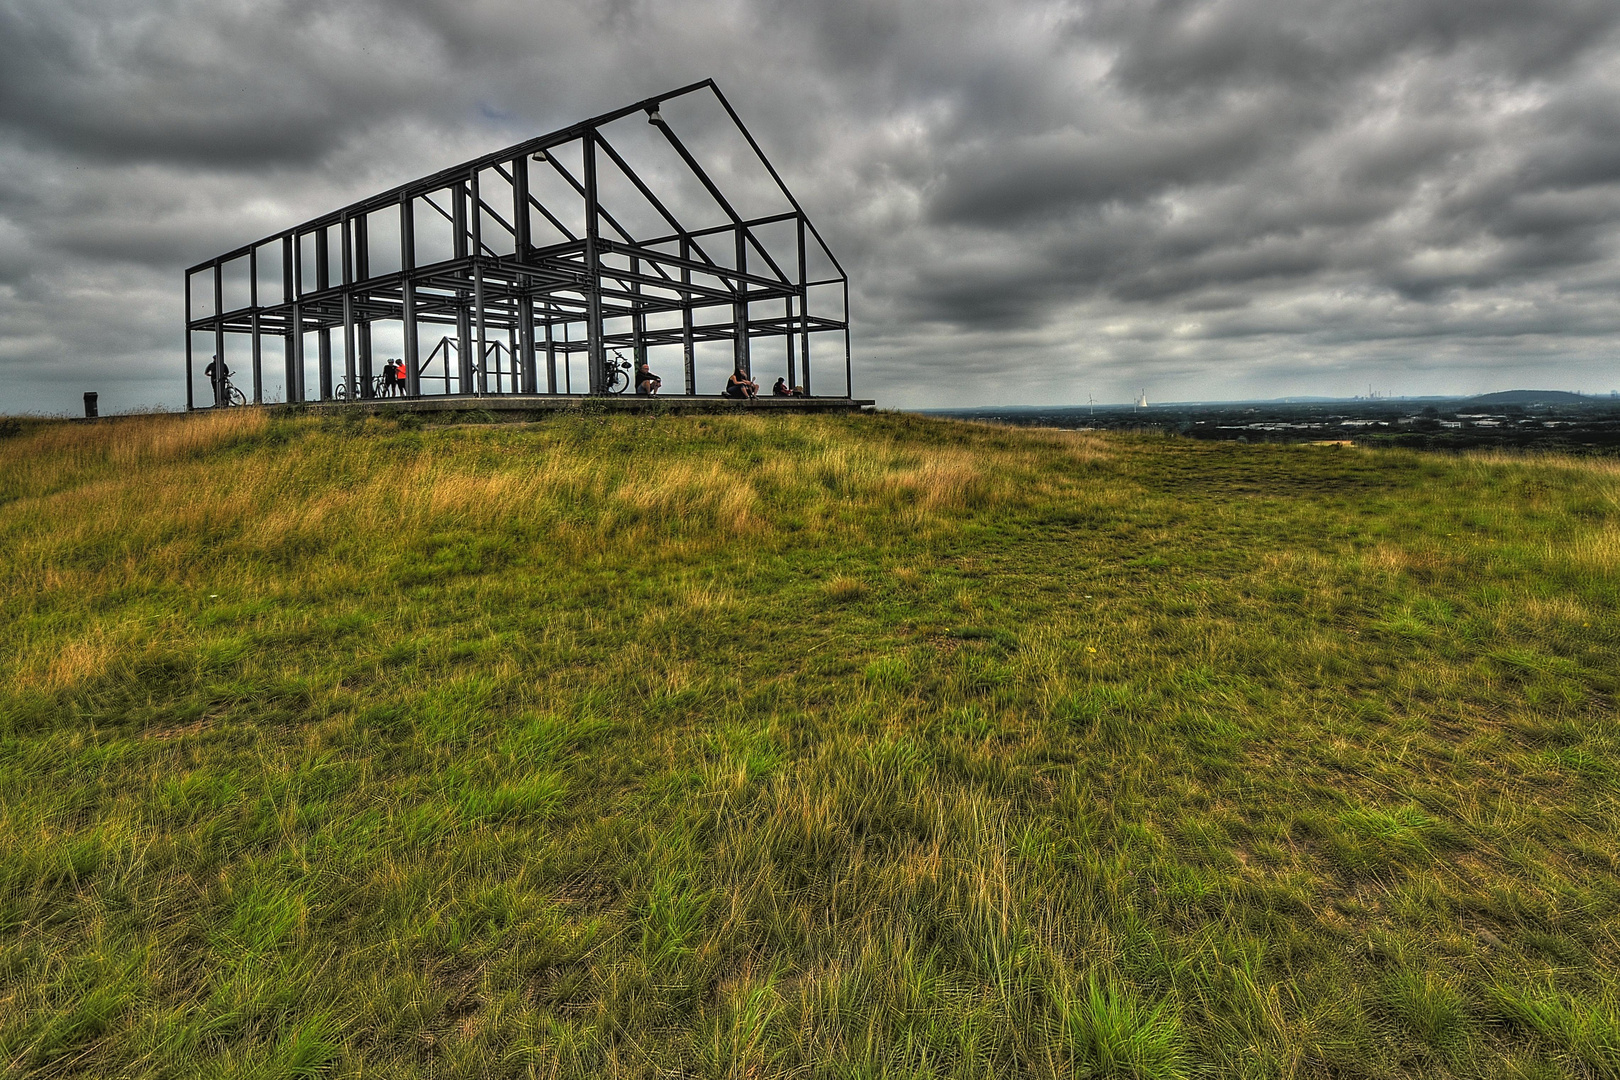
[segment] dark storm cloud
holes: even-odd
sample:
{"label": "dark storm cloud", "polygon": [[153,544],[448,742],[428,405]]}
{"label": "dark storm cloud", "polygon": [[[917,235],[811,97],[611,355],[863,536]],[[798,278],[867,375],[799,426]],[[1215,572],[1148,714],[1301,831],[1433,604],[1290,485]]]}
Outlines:
{"label": "dark storm cloud", "polygon": [[1217,118],[1212,124],[1169,125],[1149,131],[1084,136],[1077,134],[1022,141],[1009,141],[977,148],[949,165],[930,202],[931,216],[936,223],[957,223],[995,227],[1040,220],[1096,204],[1120,200],[1136,202],[1151,198],[1173,187],[1219,180],[1249,166],[1281,125],[1276,117],[1241,116]]}
{"label": "dark storm cloud", "polygon": [[1620,8],[1613,0],[1017,0],[992,5],[966,0],[726,0],[720,3],[493,0],[0,0],[0,408],[67,408],[84,380],[119,380],[124,404],[179,400],[179,268],[365,194],[647,94],[712,75],[728,91],[853,275],[858,387],[896,403],[1125,396],[1148,384],[1156,397],[1383,389],[1464,390],[1611,380],[1620,312]]}
{"label": "dark storm cloud", "polygon": [[[1064,324],[1091,301],[1123,301],[1115,312],[1148,317],[1133,337],[1162,339],[1177,312],[1294,307],[1312,291],[1365,291],[1352,310],[1313,318],[1349,328],[1338,346],[1400,334],[1420,337],[1480,328],[1509,341],[1525,330],[1477,292],[1530,291],[1538,281],[1612,260],[1619,212],[1611,138],[1615,20],[1614,5],[1478,5],[1474,7],[1234,4],[1139,5],[1088,9],[1074,25],[1118,46],[1096,91],[1103,107],[1034,137],[1010,138],[950,157],[929,192],[929,218],[973,256],[936,258],[917,278],[907,311],[956,325]],[[1580,298],[1558,292],[1536,299],[1537,332],[1613,335],[1615,310],[1607,304],[1595,319]],[[1258,326],[1200,324],[1202,339],[1261,334]],[[1378,296],[1424,302],[1392,323]],[[1472,310],[1459,327],[1452,306]]]}
{"label": "dark storm cloud", "polygon": [[87,0],[55,0],[51,3],[0,5],[0,40],[6,41],[6,63],[0,66],[0,122],[32,141],[105,162],[174,161],[209,167],[317,161],[349,133],[414,102],[438,65],[436,41],[372,3],[316,4],[304,0],[207,6],[163,0],[147,4],[94,3]]}
{"label": "dark storm cloud", "polygon": [[1290,0],[1226,0],[1219,2],[1113,0],[1090,7],[1076,23],[1077,30],[1120,43],[1121,53],[1112,75],[1123,85],[1155,94],[1183,98],[1227,89],[1331,87],[1368,70],[1379,70],[1406,56],[1476,52],[1491,77],[1518,80],[1558,73],[1577,61],[1590,49],[1600,49],[1620,16],[1607,0]]}

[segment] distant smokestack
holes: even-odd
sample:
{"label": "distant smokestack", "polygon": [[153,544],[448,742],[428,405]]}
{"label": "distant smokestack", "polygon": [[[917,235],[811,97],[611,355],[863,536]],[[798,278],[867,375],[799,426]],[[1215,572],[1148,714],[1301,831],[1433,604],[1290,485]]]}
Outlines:
{"label": "distant smokestack", "polygon": [[94,418],[98,417],[98,392],[86,392],[83,394],[85,414],[86,418]]}

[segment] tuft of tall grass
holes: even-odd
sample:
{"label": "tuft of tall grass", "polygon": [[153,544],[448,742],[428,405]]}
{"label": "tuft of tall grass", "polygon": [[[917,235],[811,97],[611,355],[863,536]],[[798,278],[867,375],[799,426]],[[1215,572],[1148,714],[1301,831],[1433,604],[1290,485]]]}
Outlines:
{"label": "tuft of tall grass", "polygon": [[1129,1077],[1138,1080],[1183,1080],[1190,1075],[1181,1041],[1180,1025],[1167,1000],[1148,1006],[1123,988],[1092,978],[1069,1000],[1059,1004],[1065,1039],[1070,1048],[1075,1076]]}

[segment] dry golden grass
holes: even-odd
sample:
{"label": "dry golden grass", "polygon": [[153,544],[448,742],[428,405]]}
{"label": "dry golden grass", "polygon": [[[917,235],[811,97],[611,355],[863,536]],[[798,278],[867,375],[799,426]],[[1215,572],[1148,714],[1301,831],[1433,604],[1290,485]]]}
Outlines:
{"label": "dry golden grass", "polygon": [[826,595],[832,600],[841,602],[855,599],[865,594],[866,586],[864,582],[858,578],[847,575],[838,575],[828,580],[825,586]]}
{"label": "dry golden grass", "polygon": [[1610,458],[1586,457],[1563,454],[1549,454],[1517,451],[1487,450],[1467,452],[1461,458],[1492,469],[1555,470],[1576,472],[1591,477],[1609,477],[1620,481],[1620,462]]}
{"label": "dry golden grass", "polygon": [[1566,541],[1550,545],[1549,554],[1562,557],[1583,570],[1612,577],[1620,576],[1620,527],[1610,526],[1582,529]]}
{"label": "dry golden grass", "polygon": [[24,435],[0,441],[0,476],[5,480],[0,495],[22,490],[46,491],[107,466],[126,474],[200,455],[221,446],[262,435],[268,423],[268,414],[261,409],[238,409],[192,415],[153,414],[94,423],[68,423],[44,425]]}
{"label": "dry golden grass", "polygon": [[85,637],[26,654],[17,666],[15,687],[20,690],[35,690],[54,693],[66,690],[105,674],[114,657],[124,644],[110,639],[104,628],[98,627]]}

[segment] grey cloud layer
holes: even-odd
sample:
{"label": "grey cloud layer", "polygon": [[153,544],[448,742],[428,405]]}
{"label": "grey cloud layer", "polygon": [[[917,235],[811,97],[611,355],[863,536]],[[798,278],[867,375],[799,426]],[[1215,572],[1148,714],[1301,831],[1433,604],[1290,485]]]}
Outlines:
{"label": "grey cloud layer", "polygon": [[1609,0],[1201,0],[971,3],[960,0],[528,3],[517,0],[237,0],[9,0],[0,12],[0,408],[70,408],[75,388],[104,370],[134,400],[178,402],[179,267],[410,176],[658,90],[712,74],[730,94],[853,273],[860,388],[897,404],[1119,397],[1145,383],[1160,397],[1355,391],[1369,380],[1413,392],[1540,384],[1609,390],[1620,308],[1620,9]]}

